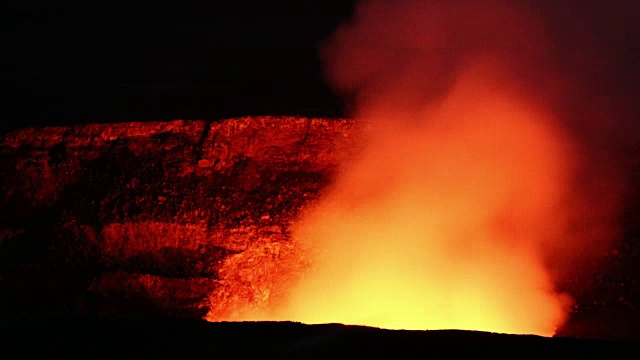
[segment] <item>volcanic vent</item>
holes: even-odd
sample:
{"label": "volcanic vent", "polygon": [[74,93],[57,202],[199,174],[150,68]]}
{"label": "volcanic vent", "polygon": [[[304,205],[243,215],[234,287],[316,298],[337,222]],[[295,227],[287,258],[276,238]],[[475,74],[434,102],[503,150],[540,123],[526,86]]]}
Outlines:
{"label": "volcanic vent", "polygon": [[[318,213],[319,205],[331,200],[327,197],[339,170],[362,154],[364,138],[372,129],[351,120],[261,117],[232,119],[214,123],[199,121],[111,124],[21,130],[2,136],[2,223],[0,281],[2,292],[2,316],[68,315],[205,317],[210,320],[274,319],[322,322],[315,311],[305,313],[283,306],[290,301],[305,279],[313,276],[313,264],[330,267],[327,258],[362,266],[359,259],[377,248],[366,240],[314,249],[296,236],[301,220]],[[629,309],[634,298],[624,298],[614,284],[629,283],[629,271],[617,271],[597,286],[577,285],[568,289],[575,296],[577,308],[587,310],[612,306],[616,300]],[[380,264],[370,264],[370,269],[384,280],[398,280],[399,269],[388,267],[383,256]],[[335,283],[325,283],[327,294],[344,294],[346,273],[334,276]],[[624,251],[629,261],[634,244],[629,238],[608,260],[617,260]],[[406,290],[417,294],[410,303],[429,301],[419,286],[409,284]],[[334,321],[355,322],[336,311],[326,314]],[[353,286],[357,289],[375,284],[375,278]],[[405,249],[386,248],[391,254],[402,255]],[[401,320],[391,327],[412,327]],[[310,311],[322,303],[304,303]],[[344,216],[342,204],[335,213]],[[399,235],[403,229],[390,228]],[[384,221],[373,227],[390,225]],[[626,265],[617,261],[615,269]],[[324,250],[328,256],[316,257]]]}

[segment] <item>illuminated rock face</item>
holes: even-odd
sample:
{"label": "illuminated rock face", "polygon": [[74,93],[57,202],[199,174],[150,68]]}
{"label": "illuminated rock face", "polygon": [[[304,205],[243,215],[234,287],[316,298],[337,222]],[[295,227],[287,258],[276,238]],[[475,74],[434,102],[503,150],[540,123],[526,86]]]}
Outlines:
{"label": "illuminated rock face", "polygon": [[0,285],[4,293],[0,298],[0,315],[64,314],[204,316],[209,311],[223,315],[241,301],[261,301],[269,292],[269,279],[281,258],[297,256],[290,240],[289,228],[303,207],[317,196],[335,172],[338,164],[353,153],[358,131],[353,121],[286,117],[252,117],[215,122],[195,121],[178,121],[159,123],[108,124],[20,130],[0,138],[0,170],[3,174],[0,185]]}
{"label": "illuminated rock face", "polygon": [[[343,162],[358,152],[363,129],[351,120],[286,117],[252,117],[215,122],[189,121],[90,125],[22,130],[0,136],[0,316],[33,315],[179,316],[215,319],[229,318],[247,303],[258,308],[281,295],[274,282],[298,276],[308,263],[291,240],[291,229],[303,211],[318,199]],[[596,308],[623,308],[625,316],[638,305],[637,267],[632,266],[639,258],[636,221],[608,261],[607,272],[596,274],[591,285],[571,288],[581,312]],[[630,212],[634,217],[640,207],[632,205]]]}

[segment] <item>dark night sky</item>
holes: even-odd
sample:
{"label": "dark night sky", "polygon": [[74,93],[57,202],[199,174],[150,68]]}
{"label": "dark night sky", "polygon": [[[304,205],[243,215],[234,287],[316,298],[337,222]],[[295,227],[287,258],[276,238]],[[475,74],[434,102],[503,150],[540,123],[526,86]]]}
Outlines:
{"label": "dark night sky", "polygon": [[[81,123],[186,119],[211,119],[247,115],[283,114],[317,116],[344,116],[343,103],[326,85],[317,48],[318,42],[330,36],[340,22],[350,18],[355,0],[331,1],[314,0],[304,1],[230,1],[222,5],[221,1],[175,2],[171,5],[161,5],[156,1],[103,1],[71,2],[42,0],[16,1],[0,8],[2,56],[0,60],[0,81],[2,88],[3,130],[22,127]],[[605,73],[611,90],[621,96],[637,96],[640,79],[639,31],[628,27],[639,18],[631,1],[607,1],[606,11],[602,11],[603,0],[582,1],[578,8],[574,1],[521,0],[549,14],[549,30],[558,36],[557,44],[570,43],[574,34],[588,32],[602,47],[610,47],[620,71],[616,74]],[[621,25],[626,27],[623,32],[615,30]],[[564,64],[569,71],[575,64]],[[628,102],[634,108],[635,98]]]}
{"label": "dark night sky", "polygon": [[341,102],[325,84],[317,51],[317,43],[331,34],[338,23],[350,15],[354,2],[304,1],[293,2],[275,1],[254,2],[232,1],[223,5],[219,1],[183,2],[164,6],[152,1],[70,3],[38,0],[34,2],[18,1],[3,8],[1,17],[3,53],[0,70],[4,99],[4,130],[18,127],[95,122],[225,118],[231,116],[277,114],[332,116],[341,115]]}

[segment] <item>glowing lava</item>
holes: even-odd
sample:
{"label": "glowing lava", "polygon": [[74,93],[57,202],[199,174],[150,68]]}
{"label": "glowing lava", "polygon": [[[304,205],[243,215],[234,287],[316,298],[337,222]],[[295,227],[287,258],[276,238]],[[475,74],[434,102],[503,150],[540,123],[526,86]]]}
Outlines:
{"label": "glowing lava", "polygon": [[[462,79],[444,102],[422,115],[430,119],[420,127],[378,131],[363,156],[346,168],[327,198],[304,219],[296,237],[315,255],[314,267],[292,291],[290,299],[277,313],[279,318],[311,323],[337,322],[400,329],[442,329],[447,328],[550,335],[563,320],[570,301],[565,295],[556,293],[543,265],[541,246],[562,234],[565,221],[561,211],[570,177],[570,148],[561,131],[553,126],[547,117],[509,94],[500,92],[472,72]],[[371,119],[376,127],[390,122]]]}
{"label": "glowing lava", "polygon": [[534,20],[511,4],[497,1],[379,1],[365,2],[357,9],[354,22],[341,27],[324,51],[328,61],[327,71],[332,85],[355,100],[355,120],[371,125],[362,154],[344,166],[324,197],[301,220],[294,232],[294,241],[311,260],[312,267],[298,282],[279,284],[287,292],[283,300],[272,300],[269,309],[254,309],[232,320],[289,320],[307,323],[347,323],[397,329],[457,329],[550,335],[565,321],[573,300],[556,288],[557,270],[571,269],[573,261],[589,251],[596,238],[608,241],[606,232],[589,233],[611,220],[590,203],[589,185],[576,189],[576,176],[585,169],[582,144],[568,132],[550,106],[559,95],[549,85],[559,83],[545,60],[544,37]]}

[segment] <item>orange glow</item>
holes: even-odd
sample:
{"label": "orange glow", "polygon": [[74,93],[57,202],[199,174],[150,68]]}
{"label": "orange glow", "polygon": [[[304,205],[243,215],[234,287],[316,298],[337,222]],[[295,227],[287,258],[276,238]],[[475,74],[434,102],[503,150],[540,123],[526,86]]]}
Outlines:
{"label": "orange glow", "polygon": [[[539,246],[562,231],[563,215],[557,211],[564,197],[570,168],[567,155],[570,149],[562,133],[552,126],[547,116],[519,102],[517,98],[492,88],[472,73],[460,81],[446,101],[422,115],[430,119],[424,127],[376,131],[364,155],[348,165],[327,197],[304,218],[295,237],[314,257],[314,266],[293,289],[288,300],[270,316],[277,319],[316,323],[338,322],[396,329],[460,329],[551,335],[564,318],[571,299],[556,292],[543,266]],[[370,119],[376,127],[393,122]]]}
{"label": "orange glow", "polygon": [[[574,300],[555,286],[562,274],[575,271],[579,259],[610,239],[613,202],[590,194],[591,184],[576,186],[578,174],[597,174],[598,166],[585,162],[585,146],[561,125],[568,123],[555,115],[550,104],[561,102],[563,79],[554,76],[553,68],[545,59],[544,33],[532,18],[508,1],[404,1],[370,0],[357,9],[354,22],[341,27],[323,50],[328,59],[327,74],[335,88],[353,97],[356,121],[368,125],[363,152],[344,166],[324,197],[305,213],[293,231],[294,246],[312,265],[298,280],[271,278],[277,293],[265,307],[251,307],[236,313],[228,320],[287,320],[308,323],[345,323],[396,329],[459,329],[551,336],[566,319]],[[604,187],[613,186],[605,175],[594,175]]]}

